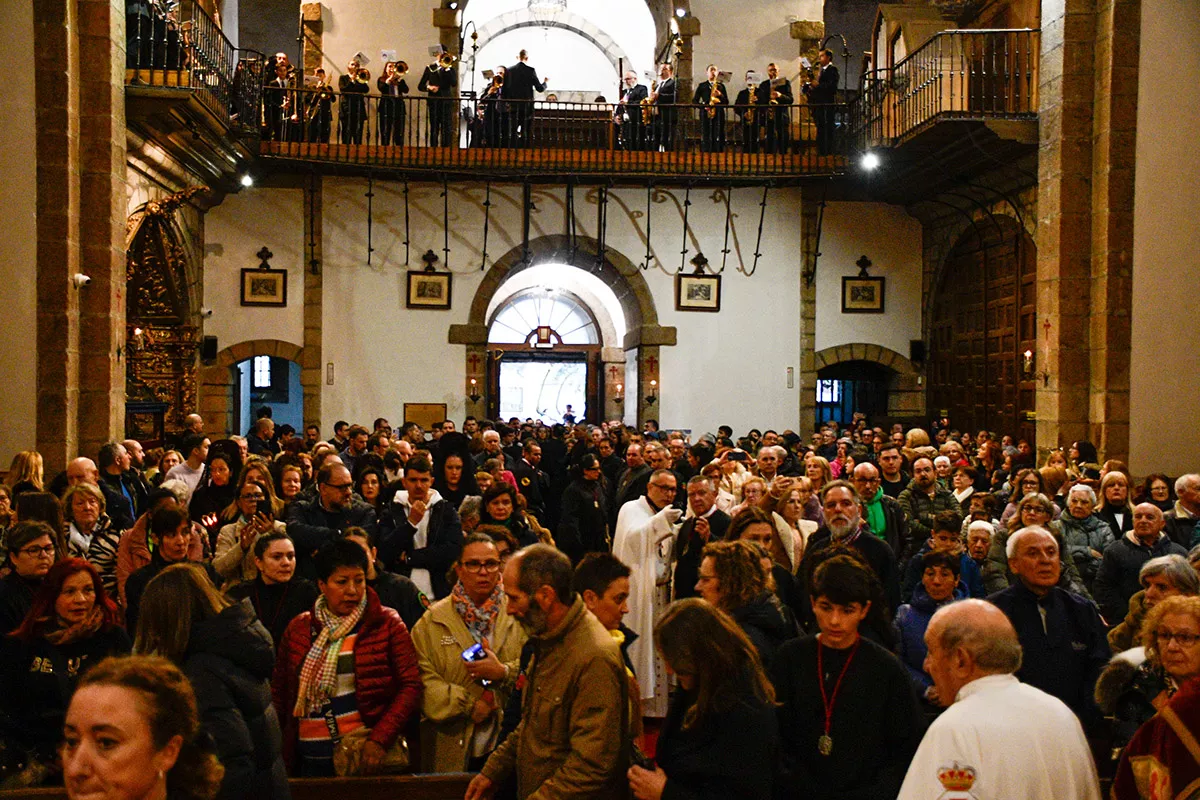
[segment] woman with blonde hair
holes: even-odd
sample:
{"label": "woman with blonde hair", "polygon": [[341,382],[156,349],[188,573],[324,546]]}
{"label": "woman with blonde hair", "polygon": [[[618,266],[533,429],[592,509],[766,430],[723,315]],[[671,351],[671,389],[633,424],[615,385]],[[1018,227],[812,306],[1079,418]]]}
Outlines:
{"label": "woman with blonde hair", "polygon": [[776,500],[771,511],[771,518],[788,556],[788,562],[784,564],[793,575],[798,568],[804,553],[808,539],[818,528],[818,524],[804,518],[805,502],[804,492],[797,486],[792,486],[783,496]]}
{"label": "woman with blonde hair", "polygon": [[5,484],[16,493],[27,491],[45,491],[43,480],[43,459],[40,452],[30,450],[17,452],[5,477]]}
{"label": "woman with blonde hair", "polygon": [[814,453],[810,453],[805,459],[805,475],[811,483],[811,492],[816,495],[820,494],[821,490],[825,485],[833,480],[832,472],[829,461],[825,458]]}
{"label": "woman with blonde hair", "polygon": [[768,488],[765,480],[758,476],[749,476],[741,485],[742,501],[728,512],[732,516],[749,507],[759,507],[766,496]]}
{"label": "woman with blonde hair", "polygon": [[1108,523],[1117,539],[1133,528],[1133,507],[1130,501],[1130,493],[1131,483],[1128,476],[1123,472],[1114,470],[1105,474],[1100,482],[1099,503],[1095,514]]}
{"label": "woman with blonde hair", "polygon": [[67,540],[67,548],[69,556],[84,559],[95,566],[110,597],[118,598],[117,563],[118,551],[122,533],[116,529],[106,512],[106,502],[103,494],[96,486],[86,483],[81,483],[69,488],[63,500],[64,534]]}
{"label": "woman with blonde hair", "polygon": [[249,599],[234,603],[219,593],[200,566],[185,563],[168,566],[150,581],[140,601],[135,648],[137,653],[162,656],[183,669],[196,692],[202,729],[212,737],[225,772],[219,796],[222,800],[236,798],[286,800],[290,795],[282,755],[282,735],[272,701],[270,681],[275,663],[275,648],[269,632],[257,618]]}

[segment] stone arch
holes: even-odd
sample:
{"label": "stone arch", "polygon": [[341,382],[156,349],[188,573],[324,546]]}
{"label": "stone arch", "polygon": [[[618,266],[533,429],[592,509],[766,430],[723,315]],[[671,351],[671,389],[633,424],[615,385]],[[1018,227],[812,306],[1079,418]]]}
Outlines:
{"label": "stone arch", "polygon": [[[593,25],[580,15],[567,11],[560,14],[558,19],[546,21],[536,20],[527,10],[519,9],[501,15],[489,21],[479,28],[479,46],[481,50],[492,38],[516,29],[529,28],[558,28],[572,32],[589,42],[602,52],[615,71],[623,60],[626,64],[630,63],[629,56],[613,39],[609,34]],[[465,55],[460,63],[465,70],[471,67],[471,58]]]}
{"label": "stone arch", "polygon": [[877,344],[857,343],[848,343],[820,350],[814,354],[814,373],[835,364],[856,361],[876,364],[888,370],[892,376],[888,388],[888,416],[893,419],[922,419],[925,415],[925,398],[921,383],[923,373],[912,361],[894,350]]}
{"label": "stone arch", "polygon": [[[235,401],[233,395],[236,389],[236,379],[233,366],[255,356],[264,355],[276,357],[299,363],[303,350],[301,346],[275,339],[261,339],[241,342],[221,350],[211,364],[205,365],[200,372],[200,390],[199,404],[200,412],[210,430],[221,429],[227,434],[240,433],[233,430],[233,421]],[[305,412],[311,414],[307,407],[307,390]]]}
{"label": "stone arch", "polygon": [[[640,423],[647,410],[644,401],[650,381],[658,379],[659,347],[676,345],[677,335],[675,327],[659,325],[656,305],[648,284],[637,265],[615,249],[606,249],[604,259],[598,259],[599,243],[593,238],[576,236],[574,248],[566,235],[545,235],[529,241],[527,255],[525,246],[519,245],[495,260],[476,290],[469,311],[467,324],[450,326],[449,343],[466,345],[465,356],[467,381],[475,379],[481,387],[486,384],[487,333],[487,309],[492,298],[508,278],[530,267],[550,263],[568,265],[591,272],[606,284],[620,302],[626,321],[626,335],[621,348],[606,348],[604,359],[611,363],[625,361],[625,352],[636,350],[638,419]],[[604,415],[624,415],[623,405],[612,400],[616,395],[616,384],[625,380],[623,375],[614,378],[606,377]],[[468,403],[468,413],[481,417],[486,411],[486,395]]]}

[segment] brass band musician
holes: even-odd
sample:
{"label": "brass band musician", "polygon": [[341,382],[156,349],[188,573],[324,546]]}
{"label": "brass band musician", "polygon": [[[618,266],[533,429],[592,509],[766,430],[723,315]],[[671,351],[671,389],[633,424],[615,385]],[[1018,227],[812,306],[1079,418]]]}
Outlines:
{"label": "brass band musician", "polygon": [[410,90],[404,78],[408,71],[408,64],[403,61],[390,61],[385,64],[384,73],[377,81],[380,97],[378,108],[379,145],[403,145],[406,118],[405,98]]}
{"label": "brass band musician", "polygon": [[650,120],[646,118],[650,105],[648,88],[643,84],[639,84],[635,71],[629,70],[624,73],[622,94],[614,112],[614,122],[618,127],[621,148],[630,151],[646,149],[648,124]]}
{"label": "brass band musician", "polygon": [[428,97],[428,126],[429,146],[456,146],[458,139],[455,111],[455,99],[457,95],[457,71],[454,66],[456,59],[452,53],[443,51],[435,62],[427,66],[418,85],[418,90],[426,93]]}
{"label": "brass band musician", "polygon": [[348,63],[346,73],[339,77],[339,91],[342,96],[342,103],[339,116],[340,140],[343,144],[362,144],[364,126],[366,118],[366,96],[369,92],[369,72],[361,67],[358,58],[353,58]]}
{"label": "brass band musician", "polygon": [[728,92],[724,84],[718,80],[719,71],[715,65],[709,64],[706,70],[707,80],[699,84],[695,91],[692,102],[699,107],[701,135],[701,151],[707,153],[724,153],[725,139],[726,109],[729,104]]}
{"label": "brass band musician", "polygon": [[787,153],[790,147],[791,106],[795,104],[791,84],[785,77],[780,77],[776,63],[769,63],[767,69],[767,80],[763,81],[759,88],[759,101],[765,104],[762,123],[766,130],[766,151],[770,153]]}
{"label": "brass band musician", "polygon": [[308,92],[306,113],[307,131],[307,141],[311,142],[329,144],[332,128],[332,107],[336,100],[336,96],[328,80],[326,72],[323,68],[318,68],[315,72],[316,82],[312,91]]}
{"label": "brass band musician", "polygon": [[741,131],[743,148],[744,153],[752,154],[759,152],[759,141],[763,125],[763,99],[760,94],[758,76],[753,70],[748,70],[745,74],[746,85],[740,90],[734,103],[736,119]]}
{"label": "brass band musician", "polygon": [[673,148],[675,132],[677,126],[678,110],[676,106],[678,99],[678,91],[671,64],[665,62],[659,66],[657,87],[650,93],[649,99],[656,113],[652,118],[652,130],[651,139],[652,149],[670,152]]}
{"label": "brass band musician", "polygon": [[276,61],[274,77],[265,84],[263,91],[263,140],[292,141],[298,132],[299,114],[296,92],[292,82],[288,64],[284,61]]}

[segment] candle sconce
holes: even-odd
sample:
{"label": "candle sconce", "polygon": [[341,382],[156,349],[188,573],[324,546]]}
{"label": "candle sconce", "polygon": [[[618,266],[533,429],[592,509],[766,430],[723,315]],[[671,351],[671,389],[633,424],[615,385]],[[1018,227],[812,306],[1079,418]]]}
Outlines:
{"label": "candle sconce", "polygon": [[646,405],[650,406],[654,405],[658,398],[657,381],[651,379],[649,392],[645,398]]}

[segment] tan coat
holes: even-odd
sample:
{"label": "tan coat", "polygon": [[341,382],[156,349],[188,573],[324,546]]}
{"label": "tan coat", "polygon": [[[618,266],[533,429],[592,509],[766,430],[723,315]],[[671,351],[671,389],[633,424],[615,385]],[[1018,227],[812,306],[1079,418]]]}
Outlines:
{"label": "tan coat", "polygon": [[[460,616],[454,610],[452,598],[446,597],[431,606],[412,629],[411,636],[418,655],[420,672],[425,689],[422,702],[421,743],[421,771],[439,773],[465,771],[476,726],[469,718],[475,703],[483,693],[483,687],[468,676],[461,654],[475,642]],[[509,680],[492,686],[498,709],[503,710],[518,676],[520,654],[527,637],[520,624],[506,613],[506,598],[502,597],[501,608],[489,646],[509,669]]]}
{"label": "tan coat", "polygon": [[527,800],[564,800],[571,798],[594,800],[614,800],[628,797],[626,738],[629,692],[624,662],[614,639],[577,597],[563,621],[555,628],[534,639],[536,646],[522,694],[522,721],[483,766],[482,773],[496,783],[517,769],[518,797]]}

